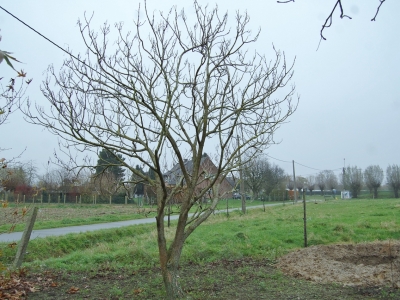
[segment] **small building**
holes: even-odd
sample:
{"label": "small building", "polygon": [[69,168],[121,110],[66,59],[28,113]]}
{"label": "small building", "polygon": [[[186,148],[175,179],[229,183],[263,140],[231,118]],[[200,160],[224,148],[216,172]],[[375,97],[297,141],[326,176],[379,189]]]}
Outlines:
{"label": "small building", "polygon": [[[197,188],[199,192],[204,189],[210,184],[210,180],[214,179],[217,172],[217,168],[208,155],[204,154],[200,162],[200,168],[199,173],[201,174],[197,184]],[[171,189],[180,183],[183,189],[185,186],[185,180],[181,178],[183,177],[183,173],[180,165],[176,164],[167,172],[163,175],[165,180],[167,184]],[[220,186],[219,189],[219,197],[226,199],[227,198],[232,198],[232,192],[234,189],[234,182],[227,179],[228,178],[224,178],[219,181]],[[193,170],[193,160],[185,160],[184,163],[186,171],[190,174]],[[209,198],[213,197],[211,189],[209,191]],[[181,201],[179,195],[177,196],[177,202]]]}
{"label": "small building", "polygon": [[352,198],[351,193],[350,191],[342,191],[341,194],[341,199],[350,199]]}

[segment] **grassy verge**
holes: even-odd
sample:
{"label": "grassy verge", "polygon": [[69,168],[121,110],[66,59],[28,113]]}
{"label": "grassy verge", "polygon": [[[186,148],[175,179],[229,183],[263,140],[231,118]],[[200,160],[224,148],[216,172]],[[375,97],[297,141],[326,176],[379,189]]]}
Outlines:
{"label": "grassy verge", "polygon": [[[39,229],[58,228],[63,227],[113,222],[137,219],[149,217],[154,217],[156,208],[153,206],[147,206],[139,207],[135,205],[96,205],[86,204],[82,205],[68,204],[42,204],[38,205],[39,209],[38,215],[35,224],[34,229]],[[240,200],[229,199],[228,202],[228,208],[238,208],[242,206]],[[25,222],[23,218],[20,222],[16,224],[14,231],[23,231],[25,226]],[[7,232],[11,226],[10,224],[2,224],[0,219],[0,232]],[[1,211],[2,214],[11,214],[15,208],[12,204],[10,207]],[[247,206],[249,207],[258,205],[262,205],[262,201],[248,201]],[[218,204],[217,209],[226,209],[227,203],[225,199]],[[179,210],[179,206],[174,205],[171,210],[175,215]],[[33,206],[28,204],[28,208]]]}
{"label": "grassy verge", "polygon": [[[150,208],[139,208],[131,206],[115,205],[73,205],[51,204],[39,205],[39,209],[34,229],[40,229],[55,228],[88,224],[103,223],[127,220],[145,218],[148,211],[150,211]],[[14,231],[22,231],[25,227],[25,220],[21,220],[21,222],[17,223]],[[1,224],[0,220],[0,232],[6,231],[10,228],[10,224]],[[2,214],[13,213],[14,207],[10,207],[2,210]],[[28,206],[29,208],[33,206]]]}

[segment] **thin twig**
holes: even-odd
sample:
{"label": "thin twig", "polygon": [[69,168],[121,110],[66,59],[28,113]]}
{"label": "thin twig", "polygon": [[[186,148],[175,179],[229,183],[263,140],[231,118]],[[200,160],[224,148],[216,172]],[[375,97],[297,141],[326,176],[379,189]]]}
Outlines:
{"label": "thin twig", "polygon": [[[325,40],[327,39],[323,36],[323,30],[326,28],[330,27],[332,24],[332,20],[333,14],[337,6],[339,5],[340,11],[341,11],[340,18],[342,18],[346,17],[350,19],[353,19],[349,16],[344,14],[342,5],[341,0],[337,0],[337,1],[330,14],[327,18],[325,22],[322,26],[322,28],[320,32],[321,39],[318,45],[317,50],[318,51],[320,44],[322,39]],[[379,0],[380,2],[379,6],[378,6],[375,14],[371,21],[376,21],[376,18],[382,5],[386,0]],[[277,3],[283,3],[296,2],[293,0],[288,0],[284,1],[277,1]]]}
{"label": "thin twig", "polygon": [[379,12],[380,8],[382,5],[386,0],[379,0],[380,2],[379,6],[378,6],[375,16],[370,20],[372,21],[376,21],[376,18]]}
{"label": "thin twig", "polygon": [[330,14],[327,18],[325,22],[322,27],[321,32],[320,30],[320,35],[323,40],[327,40],[326,39],[323,35],[323,30],[326,28],[330,27],[332,24],[332,20],[334,11],[335,11],[337,6],[339,5],[340,11],[341,11],[340,18],[342,18],[346,17],[350,19],[352,19],[351,17],[344,14],[342,5],[341,0],[338,0],[332,10]]}

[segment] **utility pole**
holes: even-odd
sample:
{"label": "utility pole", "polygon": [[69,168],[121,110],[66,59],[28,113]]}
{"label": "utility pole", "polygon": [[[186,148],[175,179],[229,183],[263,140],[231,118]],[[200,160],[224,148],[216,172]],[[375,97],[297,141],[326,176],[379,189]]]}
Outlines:
{"label": "utility pole", "polygon": [[[237,143],[239,159],[239,165],[240,169],[239,170],[240,190],[242,209],[242,213],[245,214],[246,212],[246,197],[244,193],[243,171],[243,170],[241,154],[241,149],[239,143],[239,135],[238,128],[236,128],[237,132]],[[243,136],[243,132],[242,129],[241,124],[239,124],[242,136]],[[235,118],[231,118],[231,120],[235,121]]]}
{"label": "utility pole", "polygon": [[296,183],[295,170],[295,165],[294,160],[292,161],[293,165],[293,172],[294,188],[294,202],[297,202],[297,195],[296,191],[297,187]]}
{"label": "utility pole", "polygon": [[240,191],[241,195],[242,209],[242,213],[245,214],[246,212],[246,195],[244,193],[244,186],[242,174],[242,167],[240,170]]}
{"label": "utility pole", "polygon": [[[245,214],[246,212],[246,196],[244,195],[244,191],[243,172],[243,167],[242,165],[241,152],[239,147],[239,160],[240,168],[239,172],[240,182],[240,190],[242,209],[242,213]],[[239,145],[239,136],[237,136],[237,137],[238,147]]]}
{"label": "utility pole", "polygon": [[303,191],[303,224],[304,242],[304,247],[306,247],[308,246],[307,237],[307,222],[306,205],[306,200]]}
{"label": "utility pole", "polygon": [[345,190],[345,157],[344,159],[343,172],[342,177],[343,191]]}

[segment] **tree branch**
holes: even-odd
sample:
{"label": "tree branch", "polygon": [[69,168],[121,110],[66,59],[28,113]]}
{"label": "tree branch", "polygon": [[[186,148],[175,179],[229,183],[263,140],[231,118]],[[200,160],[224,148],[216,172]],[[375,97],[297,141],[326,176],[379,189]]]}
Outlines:
{"label": "tree branch", "polygon": [[380,2],[379,7],[378,5],[377,10],[375,16],[370,20],[372,21],[376,21],[376,18],[379,12],[380,8],[382,5],[386,0],[379,0]]}
{"label": "tree branch", "polygon": [[[341,0],[337,0],[337,1],[328,17],[327,18],[325,22],[322,26],[322,28],[320,32],[321,40],[326,40],[326,39],[323,34],[323,32],[325,28],[331,27],[332,23],[333,14],[336,9],[336,8],[339,4],[340,13],[341,11],[340,18],[348,17],[346,18],[353,19],[349,16],[344,14],[344,13]],[[380,2],[379,6],[377,8],[375,15],[371,20],[372,21],[376,21],[376,18],[382,5],[386,0],[379,0]],[[285,1],[277,1],[277,3],[283,3],[296,2],[293,0],[289,0]]]}

